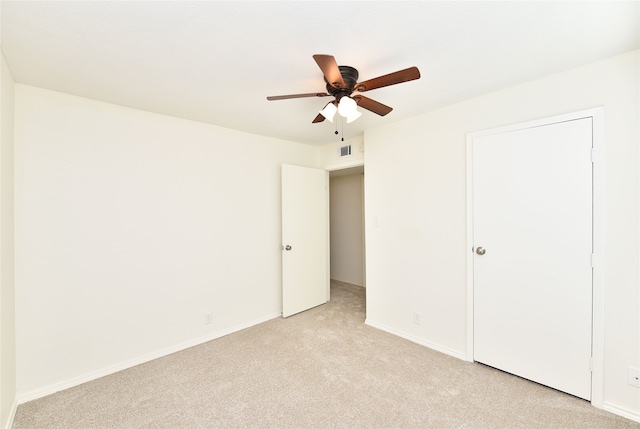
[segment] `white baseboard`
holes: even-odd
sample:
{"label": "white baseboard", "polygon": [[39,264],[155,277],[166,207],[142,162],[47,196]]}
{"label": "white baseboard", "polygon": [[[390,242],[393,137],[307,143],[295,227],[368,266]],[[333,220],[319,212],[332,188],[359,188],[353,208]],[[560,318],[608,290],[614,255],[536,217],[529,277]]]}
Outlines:
{"label": "white baseboard", "polygon": [[370,326],[400,337],[429,348],[448,355],[466,361],[466,354],[461,352],[444,347],[424,340],[400,331],[394,329],[378,323],[366,319],[365,322],[366,325]]}
{"label": "white baseboard", "polygon": [[608,403],[605,401],[602,408],[604,410],[631,420],[640,423],[640,412],[630,410]]}
{"label": "white baseboard", "polygon": [[17,397],[16,399],[15,397],[7,420],[5,425],[3,429],[11,429],[15,418],[18,405]]}
{"label": "white baseboard", "polygon": [[352,285],[365,288],[365,286],[366,285],[362,284],[355,283],[351,281],[343,280],[337,278],[333,278],[333,277],[329,280],[337,281],[342,283],[346,283]]}
{"label": "white baseboard", "polygon": [[269,314],[207,335],[156,351],[94,371],[38,389],[18,394],[16,399],[18,404],[22,404],[93,380],[145,363],[222,337],[262,323],[281,316],[281,312]]}

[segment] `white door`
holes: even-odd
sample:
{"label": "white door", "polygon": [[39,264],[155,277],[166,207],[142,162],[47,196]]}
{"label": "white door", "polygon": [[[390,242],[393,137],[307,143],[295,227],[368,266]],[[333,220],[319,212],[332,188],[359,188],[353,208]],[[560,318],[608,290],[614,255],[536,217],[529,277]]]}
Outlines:
{"label": "white door", "polygon": [[474,360],[588,400],[591,396],[592,262],[592,117],[569,121],[474,138],[472,143],[473,159],[473,300]]}
{"label": "white door", "polygon": [[327,171],[289,165],[282,165],[282,272],[283,318],[292,315],[327,302],[329,297],[328,257],[329,253],[328,216],[328,175]]}

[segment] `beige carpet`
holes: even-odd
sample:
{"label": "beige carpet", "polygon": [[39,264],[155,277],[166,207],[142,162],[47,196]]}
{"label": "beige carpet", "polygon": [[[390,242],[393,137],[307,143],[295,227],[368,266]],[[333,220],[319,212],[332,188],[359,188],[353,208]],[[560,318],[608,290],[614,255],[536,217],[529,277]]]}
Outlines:
{"label": "beige carpet", "polygon": [[433,428],[578,428],[583,429],[640,428],[639,424],[594,408],[587,402],[485,366],[461,361],[364,325],[364,288],[333,281],[331,302],[287,319],[276,319],[214,341],[19,406],[13,429],[62,428]]}

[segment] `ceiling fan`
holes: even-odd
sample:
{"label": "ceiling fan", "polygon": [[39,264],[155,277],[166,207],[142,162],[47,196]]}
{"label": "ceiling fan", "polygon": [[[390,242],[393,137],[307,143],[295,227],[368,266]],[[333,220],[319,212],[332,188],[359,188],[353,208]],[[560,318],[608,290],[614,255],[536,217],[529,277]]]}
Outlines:
{"label": "ceiling fan", "polygon": [[412,67],[362,82],[357,82],[359,75],[358,70],[349,66],[338,66],[334,56],[317,54],[312,56],[323,73],[326,84],[326,92],[271,96],[266,99],[270,101],[295,98],[314,97],[323,97],[332,96],[336,99],[329,102],[315,118],[311,123],[318,123],[327,119],[332,122],[336,111],[346,118],[348,123],[358,118],[360,114],[355,108],[359,106],[383,117],[394,109],[362,95],[359,93],[412,80],[420,79],[420,73],[417,67]]}

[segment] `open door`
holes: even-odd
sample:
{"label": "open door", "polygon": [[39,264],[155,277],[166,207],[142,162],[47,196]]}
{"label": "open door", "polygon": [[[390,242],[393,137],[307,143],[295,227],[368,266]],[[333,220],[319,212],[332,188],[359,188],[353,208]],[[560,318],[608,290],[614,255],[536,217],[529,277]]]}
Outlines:
{"label": "open door", "polygon": [[329,298],[328,257],[329,253],[328,206],[328,173],[323,170],[287,165],[282,165],[282,276],[283,318],[325,303]]}

